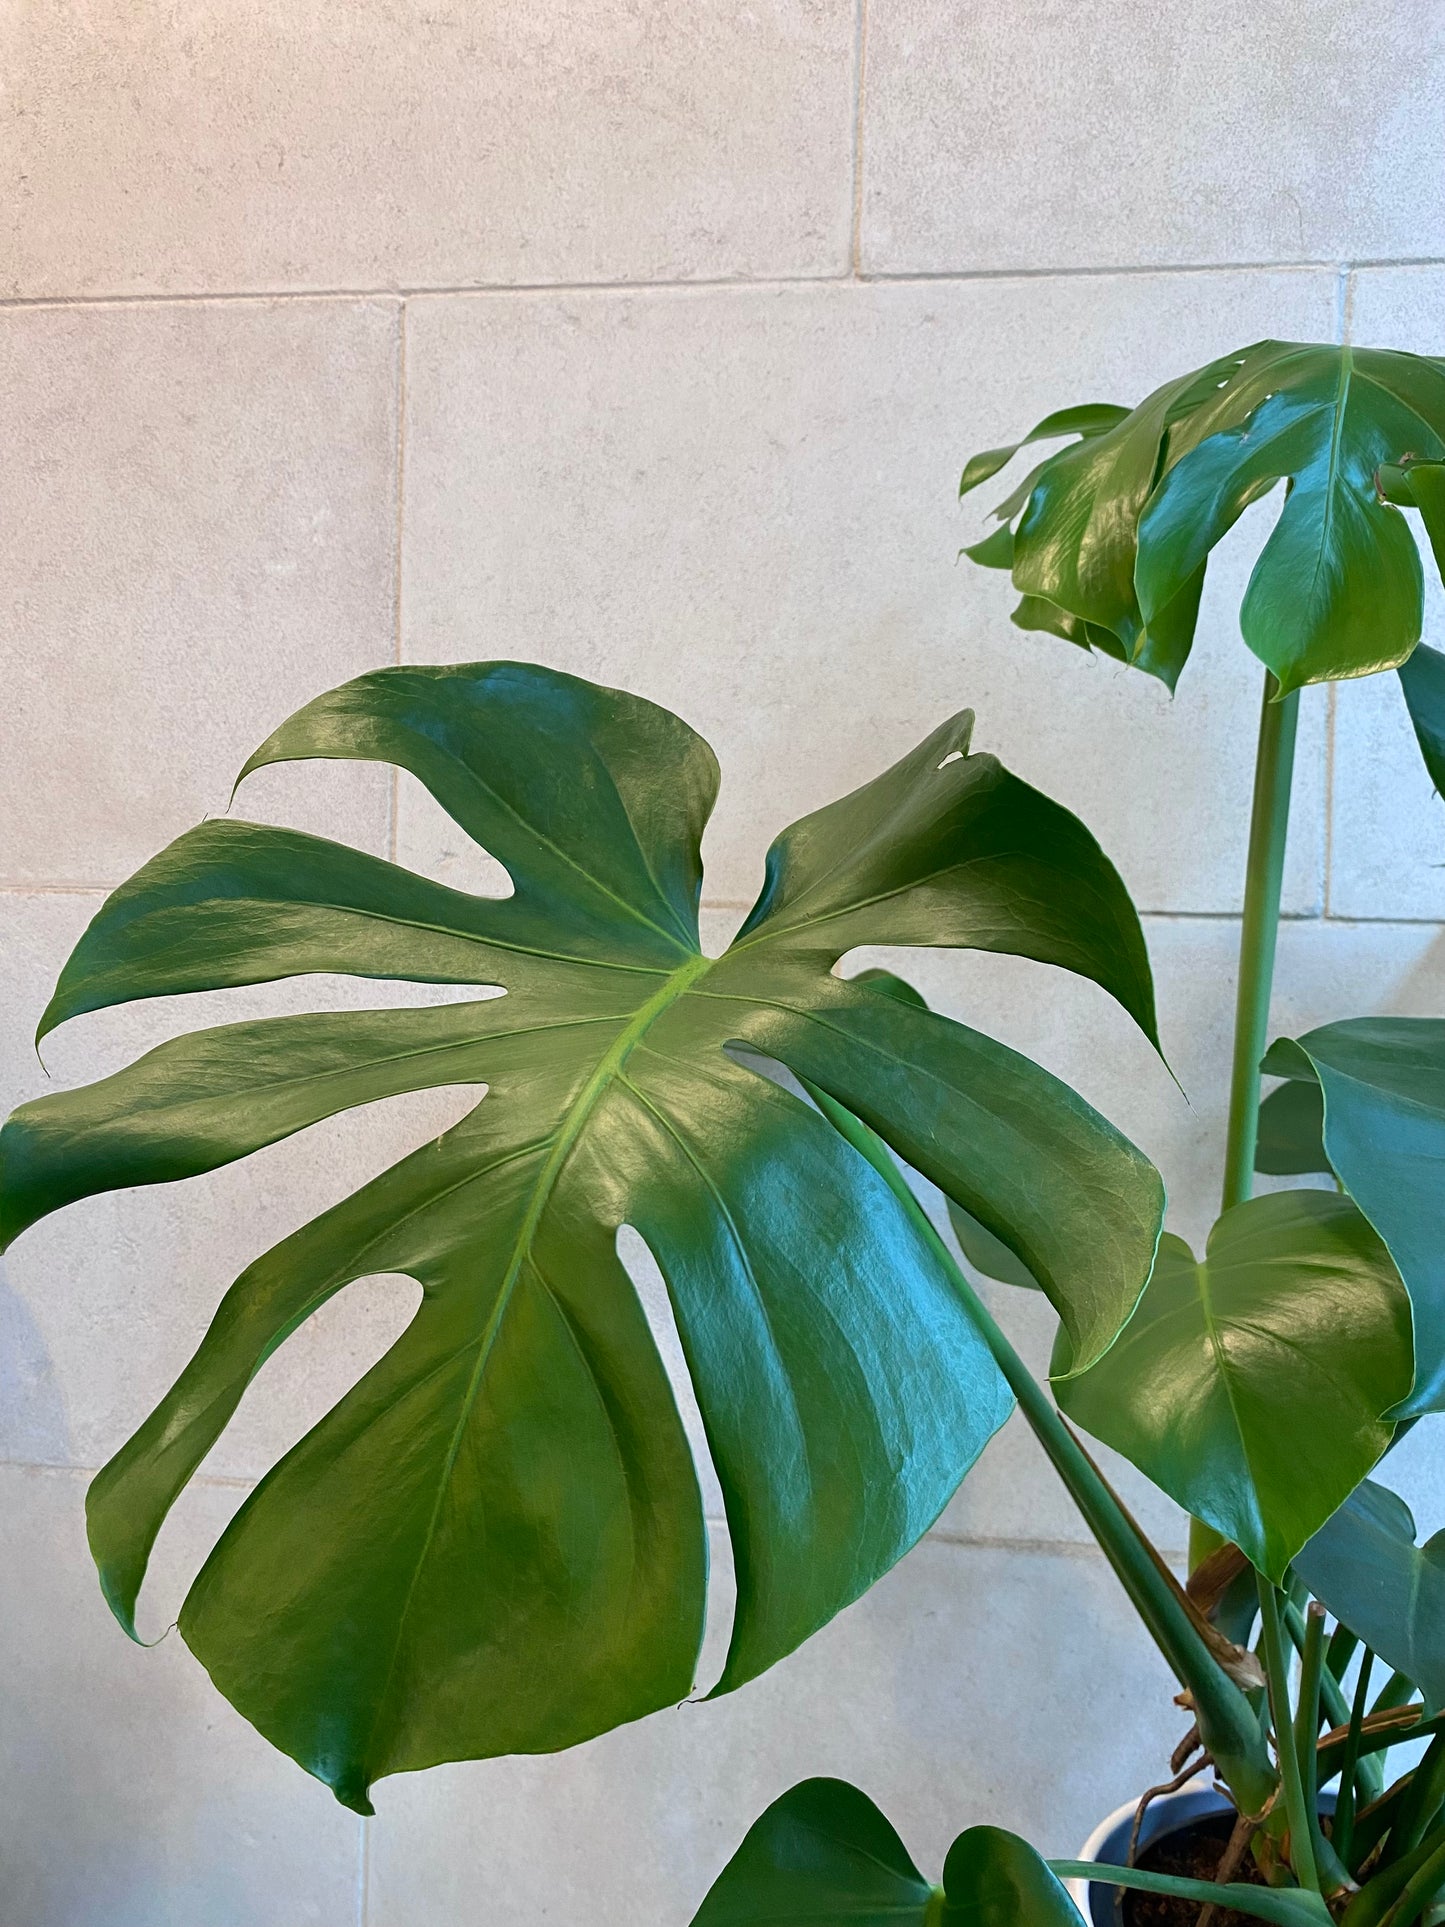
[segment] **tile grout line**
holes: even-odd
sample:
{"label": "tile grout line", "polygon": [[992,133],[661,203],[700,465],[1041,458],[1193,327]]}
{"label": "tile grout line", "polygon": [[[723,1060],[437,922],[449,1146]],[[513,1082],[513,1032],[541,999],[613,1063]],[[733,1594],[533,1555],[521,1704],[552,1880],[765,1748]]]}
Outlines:
{"label": "tile grout line", "polygon": [[[0,297],[0,310],[151,307],[313,301],[391,301],[435,297],[581,296],[586,294],[715,291],[769,291],[786,288],[962,284],[1047,279],[1101,279],[1229,274],[1315,273],[1338,268],[1338,262],[1314,259],[1293,261],[1212,261],[1093,264],[1053,264],[991,268],[854,272],[851,267],[840,273],[640,279],[394,285],[390,286],[318,287]],[[1356,260],[1350,271],[1391,268],[1438,268],[1445,265],[1445,255]]]}
{"label": "tile grout line", "polygon": [[[1331,911],[1327,917],[1316,911],[1285,911],[1280,919],[1287,924],[1330,923],[1340,926],[1395,926],[1403,928],[1445,927],[1445,915],[1427,914],[1360,915]],[[0,881],[0,897],[108,895],[120,886],[117,881],[52,882]],[[1141,920],[1159,922],[1202,922],[1239,923],[1240,911],[1225,909],[1187,910],[1145,907],[1138,910]],[[699,905],[702,911],[712,912],[744,910],[751,907],[752,899],[706,900]]]}
{"label": "tile grout line", "polygon": [[1334,841],[1335,755],[1337,711],[1337,685],[1331,681],[1328,692],[1325,729],[1323,885],[1321,921],[1334,921],[1331,902],[1332,896]]}
{"label": "tile grout line", "polygon": [[[1336,787],[1335,783],[1338,710],[1338,683],[1331,681],[1328,687],[1325,735],[1325,770],[1324,867],[1322,917],[1327,922],[1337,921],[1332,910]],[[1336,336],[1341,347],[1350,341],[1352,332],[1355,268],[1351,262],[1341,261],[1337,267],[1336,292]]]}
{"label": "tile grout line", "polygon": [[[1094,1540],[957,1531],[935,1526],[923,1533],[915,1544],[930,1543],[987,1550],[1103,1557]],[[96,1477],[97,1468],[0,1457],[0,1470],[45,1473],[85,1479]],[[252,1491],[260,1480],[200,1473],[187,1482],[193,1488]],[[727,1528],[726,1515],[705,1513],[704,1524],[714,1528]],[[1165,1548],[1182,1554],[1183,1548]],[[364,1914],[360,1926],[366,1927]]]}
{"label": "tile grout line", "polygon": [[856,0],[855,19],[852,178],[852,206],[850,264],[852,278],[861,279],[861,239],[863,208],[864,150],[864,122],[868,21],[868,0]]}
{"label": "tile grout line", "polygon": [[[393,604],[393,666],[400,666],[402,659],[402,576],[403,562],[407,396],[407,303],[404,297],[398,307],[396,370],[396,458],[394,476],[395,511]],[[399,769],[393,764],[389,775],[388,859],[393,863],[397,862],[399,834]]]}
{"label": "tile grout line", "polygon": [[359,1837],[358,1842],[357,1886],[357,1927],[368,1927],[369,1914],[370,1838],[369,1822],[366,1816],[358,1816]]}

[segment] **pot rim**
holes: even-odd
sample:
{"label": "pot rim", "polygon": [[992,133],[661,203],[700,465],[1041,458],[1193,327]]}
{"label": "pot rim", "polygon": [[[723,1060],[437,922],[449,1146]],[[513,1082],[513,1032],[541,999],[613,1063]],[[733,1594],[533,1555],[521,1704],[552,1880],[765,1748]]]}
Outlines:
{"label": "pot rim", "polygon": [[[1131,1822],[1139,1803],[1137,1798],[1124,1802],[1096,1825],[1075,1857],[1080,1860],[1099,1862],[1101,1849],[1108,1838],[1122,1823]],[[1200,1785],[1211,1769],[1204,1765],[1190,1780],[1168,1794],[1160,1794],[1150,1804],[1150,1813],[1157,1809],[1163,1818],[1174,1804],[1186,1804],[1181,1796],[1196,1796],[1201,1792],[1213,1792],[1212,1778],[1207,1785]],[[1093,1882],[1082,1878],[1071,1878],[1063,1883],[1085,1923],[1092,1927],[1089,1893]],[[1228,1802],[1220,1795],[1220,1808],[1227,1808]]]}

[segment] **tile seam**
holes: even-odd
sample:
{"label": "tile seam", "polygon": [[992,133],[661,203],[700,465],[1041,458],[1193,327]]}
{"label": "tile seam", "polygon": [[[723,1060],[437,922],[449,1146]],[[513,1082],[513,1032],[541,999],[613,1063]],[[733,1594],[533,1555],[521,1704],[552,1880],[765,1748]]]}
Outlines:
{"label": "tile seam", "polygon": [[868,0],[855,0],[855,37],[850,265],[853,278],[861,278],[861,248],[864,165],[864,127],[868,18]]}
{"label": "tile seam", "polygon": [[[915,1543],[932,1543],[990,1550],[1103,1557],[1095,1541],[1081,1539],[1052,1538],[1045,1536],[974,1533],[932,1528]],[[43,1473],[73,1478],[93,1478],[100,1468],[17,1458],[0,1458],[0,1470]],[[227,1491],[252,1491],[260,1480],[200,1473],[188,1481],[191,1487]],[[706,1512],[703,1519],[707,1526],[727,1528],[725,1514]],[[1164,1553],[1183,1555],[1183,1547],[1162,1546]]]}
{"label": "tile seam", "polygon": [[[1327,916],[1317,911],[1286,911],[1280,921],[1289,924],[1329,923],[1334,926],[1397,926],[1402,928],[1445,927],[1445,913],[1353,914],[1332,909]],[[0,897],[109,895],[125,879],[70,882],[0,881]],[[1218,923],[1237,924],[1241,918],[1237,910],[1140,908],[1138,914],[1143,922]],[[752,899],[706,899],[699,909],[710,912],[730,912],[751,908]]]}
{"label": "tile seam", "polygon": [[[485,283],[423,283],[383,286],[228,289],[0,297],[0,310],[28,310],[324,302],[404,301],[433,298],[477,298],[740,291],[767,292],[790,288],[867,287],[984,283],[1034,280],[1204,276],[1223,274],[1306,274],[1337,270],[1339,262],[1313,259],[1294,261],[1203,261],[1136,263],[1019,265],[994,268],[853,272],[851,266],[841,272],[811,274]],[[1350,270],[1403,267],[1427,269],[1445,266],[1444,256],[1352,261]]]}
{"label": "tile seam", "polygon": [[[394,667],[402,663],[402,623],[405,475],[407,405],[407,303],[404,297],[398,307],[396,366],[396,452],[394,478],[395,503],[392,655]],[[398,855],[400,787],[398,768],[393,764],[389,778],[388,830],[387,846],[389,861],[396,863]]]}

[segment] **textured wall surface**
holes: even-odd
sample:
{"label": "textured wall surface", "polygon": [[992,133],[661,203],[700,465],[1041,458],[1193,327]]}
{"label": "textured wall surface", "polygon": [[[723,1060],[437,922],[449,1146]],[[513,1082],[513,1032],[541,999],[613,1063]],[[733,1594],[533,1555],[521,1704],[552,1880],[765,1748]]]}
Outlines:
{"label": "textured wall surface", "polygon": [[[1268,507],[1225,545],[1180,695],[1008,625],[1004,586],[954,560],[977,530],[953,495],[962,457],[1076,398],[1134,399],[1167,375],[1265,333],[1445,350],[1445,12],[1413,0],[1014,0],[512,0],[10,0],[0,10],[0,649],[0,1093],[8,1104],[47,1087],[29,1040],[56,970],[108,887],[226,798],[244,754],[305,696],[376,664],[518,654],[628,686],[681,710],[720,750],[726,787],[708,845],[711,937],[735,923],[778,826],[880,768],[956,707],[977,708],[979,742],[1083,813],[1147,912],[1168,1052],[1187,1099],[1100,993],[1033,965],[933,955],[913,967],[930,996],[1068,1075],[1162,1165],[1179,1230],[1202,1234],[1216,1189],[1258,673],[1228,621]],[[1018,1422],[1005,1429],[935,1531],[889,1578],[796,1656],[730,1700],[665,1713],[566,1756],[462,1766],[381,1784],[373,1821],[349,1815],[230,1711],[173,1634],[149,1652],[127,1644],[102,1607],[83,1542],[84,1486],[188,1358],[222,1289],[246,1260],[462,1108],[436,1094],[377,1107],[182,1188],[91,1200],[19,1242],[0,1281],[0,1920],[15,1927],[500,1927],[518,1921],[680,1927],[757,1809],[806,1773],[843,1773],[877,1796],[928,1866],[962,1824],[996,1820],[1061,1853],[1158,1772],[1181,1725],[1163,1673]],[[1368,1010],[1445,1011],[1445,829],[1390,679],[1305,693],[1275,1023],[1282,1030]],[[385,1278],[349,1290],[272,1360],[162,1540],[145,1624],[156,1635],[245,1489],[374,1358],[409,1315],[414,1287]],[[244,811],[322,830],[464,885],[480,871],[426,796],[371,769],[265,771],[242,792]],[[58,1083],[104,1073],[182,1023],[159,1006],[79,1021],[46,1046]],[[183,1021],[381,999],[378,987],[325,982],[199,1000]],[[1440,1464],[1422,1427],[1396,1476],[1433,1526]],[[1000,1292],[1002,1312],[1040,1363],[1049,1339],[1035,1302]],[[1140,1511],[1177,1552],[1180,1518],[1131,1477]],[[727,1542],[718,1530],[719,1620],[726,1621]]]}

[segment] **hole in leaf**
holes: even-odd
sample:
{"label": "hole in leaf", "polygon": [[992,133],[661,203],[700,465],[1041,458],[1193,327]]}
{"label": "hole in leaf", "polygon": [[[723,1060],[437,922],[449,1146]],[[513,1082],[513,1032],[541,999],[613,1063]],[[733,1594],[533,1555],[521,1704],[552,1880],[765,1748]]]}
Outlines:
{"label": "hole in leaf", "polygon": [[937,766],[940,770],[955,762],[963,760],[963,753],[956,749],[947,754]]}
{"label": "hole in leaf", "polygon": [[707,1583],[706,1632],[692,1696],[701,1698],[715,1683],[723,1670],[732,1630],[735,1590],[732,1580],[732,1555],[720,1481],[709,1450],[703,1420],[686,1360],[672,1302],[660,1268],[649,1246],[633,1226],[623,1223],[616,1234],[616,1254],[632,1280],[673,1391],[698,1476],[712,1555]]}

